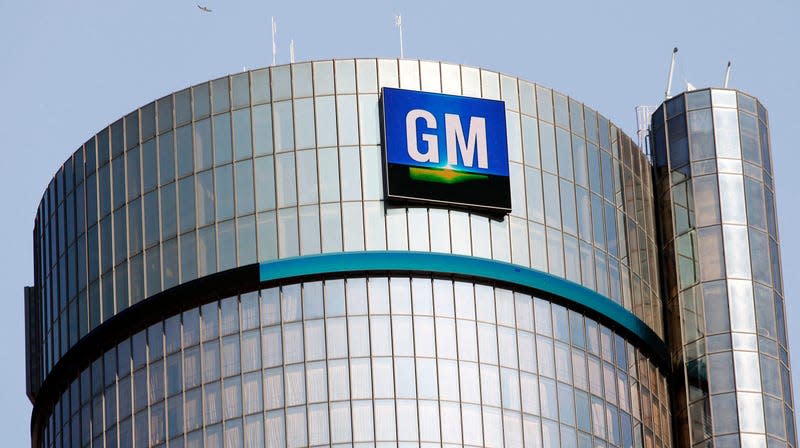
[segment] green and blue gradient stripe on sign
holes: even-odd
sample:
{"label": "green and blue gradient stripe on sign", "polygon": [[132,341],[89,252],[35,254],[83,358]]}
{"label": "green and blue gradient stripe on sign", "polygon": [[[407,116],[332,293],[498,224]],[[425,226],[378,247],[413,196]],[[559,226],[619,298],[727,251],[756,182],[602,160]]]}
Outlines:
{"label": "green and blue gradient stripe on sign", "polygon": [[632,313],[608,298],[581,285],[544,272],[500,261],[451,254],[405,251],[367,251],[309,255],[259,263],[259,274],[261,283],[274,283],[313,277],[337,275],[353,275],[362,276],[396,274],[415,274],[462,277],[492,284],[503,284],[532,291],[543,297],[586,312],[591,317],[597,317],[604,324],[622,332],[625,336],[632,337],[635,344],[645,349],[662,368],[667,368],[667,349],[663,340],[646,324]]}

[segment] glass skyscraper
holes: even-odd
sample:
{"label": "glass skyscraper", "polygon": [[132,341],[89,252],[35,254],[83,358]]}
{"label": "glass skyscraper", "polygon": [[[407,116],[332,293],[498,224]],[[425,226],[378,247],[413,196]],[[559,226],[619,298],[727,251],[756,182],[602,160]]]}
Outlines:
{"label": "glass skyscraper", "polygon": [[[252,447],[269,446],[406,447],[503,446],[558,447],[796,447],[766,112],[756,99],[732,90],[704,90],[677,95],[654,113],[652,125],[653,163],[623,132],[596,111],[550,88],[487,70],[439,62],[385,59],[349,59],[298,63],[244,72],[199,84],[144,105],[98,132],[63,164],[44,193],[34,224],[34,285],[26,289],[27,392],[34,405],[31,428],[34,447]],[[463,206],[400,204],[386,200],[381,89],[385,87],[503,100],[505,108],[512,212],[495,217]]]}

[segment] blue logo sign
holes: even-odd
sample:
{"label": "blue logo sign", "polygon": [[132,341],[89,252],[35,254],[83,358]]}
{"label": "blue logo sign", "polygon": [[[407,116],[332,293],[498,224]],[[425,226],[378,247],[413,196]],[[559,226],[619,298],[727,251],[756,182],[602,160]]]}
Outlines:
{"label": "blue logo sign", "polygon": [[384,145],[386,152],[388,197],[397,199],[442,202],[506,211],[510,208],[509,170],[507,137],[504,102],[500,101],[389,88],[383,88]]}
{"label": "blue logo sign", "polygon": [[383,88],[383,101],[386,135],[387,159],[390,163],[504,176],[508,176],[508,160],[507,139],[504,102],[500,101],[388,88]]}

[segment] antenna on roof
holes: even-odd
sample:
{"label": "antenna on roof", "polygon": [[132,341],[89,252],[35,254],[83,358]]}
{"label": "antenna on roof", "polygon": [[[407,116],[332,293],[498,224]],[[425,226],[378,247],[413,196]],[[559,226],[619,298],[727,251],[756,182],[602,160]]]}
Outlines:
{"label": "antenna on roof", "polygon": [[723,88],[728,88],[728,86],[731,70],[731,61],[728,61],[726,70],[724,80]]}
{"label": "antenna on roof", "polygon": [[397,14],[395,17],[395,26],[399,27],[400,49],[400,59],[404,58],[403,43],[403,37],[402,18],[401,14]]}
{"label": "antenna on roof", "polygon": [[674,47],[672,54],[671,62],[670,66],[667,86],[665,92],[665,99],[668,99],[672,96],[670,95],[671,89],[672,81],[674,70],[676,59],[676,55],[678,51],[678,47]]}
{"label": "antenna on roof", "polygon": [[274,16],[272,16],[271,21],[272,43],[272,65],[274,66],[276,63],[276,56],[277,52],[276,41],[276,23],[274,19]]}
{"label": "antenna on roof", "polygon": [[290,63],[294,63],[295,61],[295,50],[294,41],[292,38],[290,41],[290,49],[289,47],[290,53]]}

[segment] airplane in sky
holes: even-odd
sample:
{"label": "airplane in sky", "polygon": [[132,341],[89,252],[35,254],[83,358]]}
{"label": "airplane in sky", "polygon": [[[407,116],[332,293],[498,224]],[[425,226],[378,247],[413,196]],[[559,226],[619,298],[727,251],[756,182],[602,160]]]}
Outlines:
{"label": "airplane in sky", "polygon": [[202,11],[208,13],[212,12],[212,10],[207,7],[203,6],[202,6],[198,4],[197,7]]}

